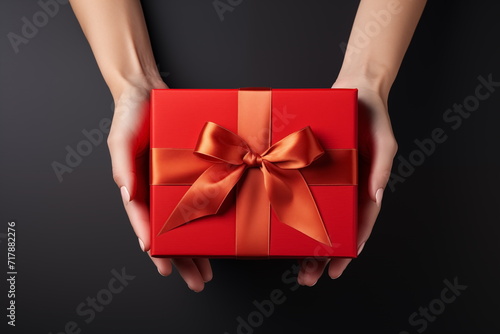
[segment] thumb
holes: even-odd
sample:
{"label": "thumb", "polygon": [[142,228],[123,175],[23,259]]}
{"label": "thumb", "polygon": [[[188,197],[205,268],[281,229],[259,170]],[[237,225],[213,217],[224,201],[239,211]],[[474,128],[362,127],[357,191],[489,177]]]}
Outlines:
{"label": "thumb", "polygon": [[[136,198],[138,181],[137,178],[137,167],[135,156],[133,153],[133,145],[127,144],[126,140],[113,136],[111,132],[108,140],[108,144],[112,161],[113,177],[120,190],[126,211],[133,229],[139,240],[140,246],[144,252],[150,249],[149,209],[140,196]],[[135,197],[137,200],[133,201]]]}
{"label": "thumb", "polygon": [[136,186],[137,182],[136,177],[136,173],[135,156],[133,152],[133,147],[129,144],[130,140],[116,135],[111,131],[108,140],[108,145],[111,157],[113,178],[118,187],[120,188],[125,205],[126,204],[134,199],[136,192]]}
{"label": "thumb", "polygon": [[374,142],[368,183],[369,185],[369,196],[380,208],[384,190],[391,174],[391,171],[394,158],[397,151],[397,144],[391,131],[389,135],[385,135],[381,138],[377,138]]}

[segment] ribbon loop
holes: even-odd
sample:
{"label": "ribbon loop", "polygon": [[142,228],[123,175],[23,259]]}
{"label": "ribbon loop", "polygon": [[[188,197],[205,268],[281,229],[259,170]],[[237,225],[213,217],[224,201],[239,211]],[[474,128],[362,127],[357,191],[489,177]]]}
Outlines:
{"label": "ribbon loop", "polygon": [[298,169],[306,167],[325,153],[324,151],[314,135],[311,128],[308,126],[287,136],[270,147],[262,156],[267,160],[284,169]]}
{"label": "ribbon loop", "polygon": [[203,159],[213,162],[223,162],[235,165],[239,165],[243,163],[243,158],[250,150],[247,143],[237,135],[221,126],[212,122],[207,122],[204,126],[200,134],[194,150],[194,154]]}

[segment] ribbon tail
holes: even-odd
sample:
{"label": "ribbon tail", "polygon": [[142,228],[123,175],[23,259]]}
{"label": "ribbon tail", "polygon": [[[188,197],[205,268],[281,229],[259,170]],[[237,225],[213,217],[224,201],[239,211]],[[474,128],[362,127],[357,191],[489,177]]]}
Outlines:
{"label": "ribbon tail", "polygon": [[195,219],[210,215],[216,214],[229,193],[240,179],[246,169],[246,165],[233,165],[225,163],[216,163],[210,167],[202,174],[197,179],[188,190],[179,202],[161,229],[158,235],[160,235]]}
{"label": "ribbon tail", "polygon": [[290,169],[286,170],[278,167],[267,161],[264,161],[261,169],[264,175],[264,181],[271,205],[281,222],[297,230],[319,242],[331,247],[332,245],[325,226],[308,185],[302,175],[299,171]]}

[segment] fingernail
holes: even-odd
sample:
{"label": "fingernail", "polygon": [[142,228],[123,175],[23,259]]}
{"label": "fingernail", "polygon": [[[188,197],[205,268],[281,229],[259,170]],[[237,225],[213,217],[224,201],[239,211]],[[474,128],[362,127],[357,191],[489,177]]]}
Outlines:
{"label": "fingernail", "polygon": [[359,246],[357,254],[359,257],[359,255],[362,251],[364,247],[366,242],[364,242]]}
{"label": "fingernail", "polygon": [[376,192],[376,196],[375,194],[376,199],[376,203],[379,208],[381,207],[381,204],[383,196],[384,189],[383,188],[379,188]]}
{"label": "fingernail", "polygon": [[319,281],[317,281],[315,282],[308,287],[313,287],[315,285],[317,285],[315,284]]}
{"label": "fingernail", "polygon": [[162,274],[159,268],[156,269],[158,269],[158,273],[162,276],[166,276]]}
{"label": "fingernail", "polygon": [[192,290],[193,292],[198,293],[202,291],[203,289],[203,288],[199,290],[196,290],[192,288],[188,285],[188,288]]}
{"label": "fingernail", "polygon": [[343,274],[341,273],[336,277],[331,277],[331,279],[337,279]]}
{"label": "fingernail", "polygon": [[145,247],[143,242],[139,237],[138,239],[140,246],[140,247],[143,252],[145,251]]}
{"label": "fingernail", "polygon": [[120,189],[121,194],[124,204],[128,204],[130,201],[130,195],[126,187],[124,186],[123,185]]}

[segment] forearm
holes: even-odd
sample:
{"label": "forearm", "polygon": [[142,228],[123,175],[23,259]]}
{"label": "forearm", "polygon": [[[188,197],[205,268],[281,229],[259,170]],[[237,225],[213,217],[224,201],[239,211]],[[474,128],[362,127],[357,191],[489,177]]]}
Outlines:
{"label": "forearm", "polygon": [[115,100],[121,95],[126,88],[132,85],[144,87],[153,86],[162,81],[157,69],[150,43],[141,5],[139,0],[71,0],[71,5],[86,37],[91,47],[101,72]]}
{"label": "forearm", "polygon": [[386,98],[395,79],[405,53],[410,42],[427,0],[361,0],[355,19],[347,47],[343,64],[336,83],[348,81],[353,77],[363,78],[366,82]]}

